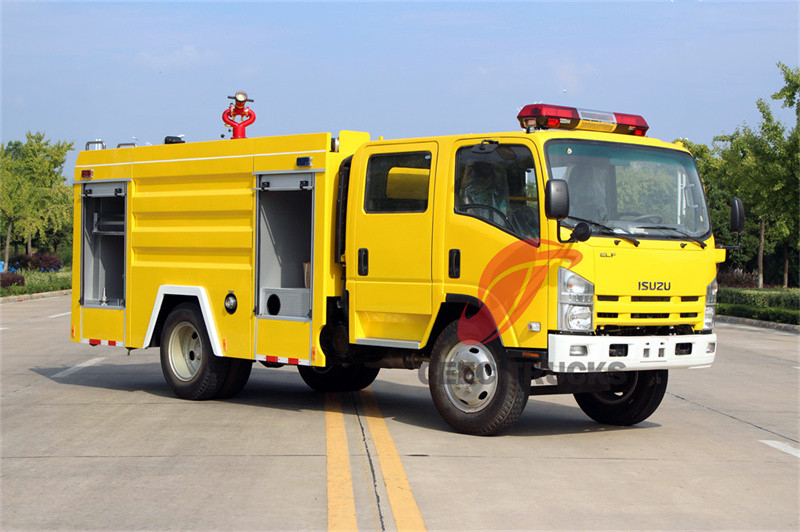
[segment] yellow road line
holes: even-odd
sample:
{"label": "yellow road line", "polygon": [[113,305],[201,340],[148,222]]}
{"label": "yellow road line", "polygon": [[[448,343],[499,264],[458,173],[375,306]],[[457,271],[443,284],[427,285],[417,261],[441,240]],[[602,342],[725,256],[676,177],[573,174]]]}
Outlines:
{"label": "yellow road line", "polygon": [[361,400],[367,420],[373,443],[378,454],[380,466],[397,530],[401,532],[409,530],[427,530],[413,494],[398,452],[371,389],[367,389],[360,392]]}
{"label": "yellow road line", "polygon": [[357,530],[357,523],[348,447],[340,394],[329,393],[325,395],[326,423],[327,469],[327,488],[328,530]]}

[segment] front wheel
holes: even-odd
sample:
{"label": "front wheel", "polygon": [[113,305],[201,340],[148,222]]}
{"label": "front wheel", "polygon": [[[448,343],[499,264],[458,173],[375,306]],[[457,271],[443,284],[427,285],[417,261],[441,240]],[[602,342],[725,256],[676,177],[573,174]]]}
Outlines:
{"label": "front wheel", "polygon": [[648,418],[659,406],[664,396],[668,380],[668,370],[651,370],[643,371],[620,372],[612,375],[612,387],[609,391],[573,394],[582,411],[599,423],[610,425],[630,426],[641,422]]}
{"label": "front wheel", "polygon": [[431,395],[436,406],[443,418],[457,431],[477,435],[495,435],[510,427],[520,416],[527,402],[530,388],[530,379],[523,368],[506,356],[502,347],[497,340],[484,344],[477,342],[463,342],[458,336],[458,322],[452,322],[440,335],[433,346],[429,372],[430,376],[429,383]]}

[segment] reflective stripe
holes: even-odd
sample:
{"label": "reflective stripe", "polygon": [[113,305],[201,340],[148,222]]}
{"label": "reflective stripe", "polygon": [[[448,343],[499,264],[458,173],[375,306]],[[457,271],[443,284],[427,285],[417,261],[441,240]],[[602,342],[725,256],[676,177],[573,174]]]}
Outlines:
{"label": "reflective stripe", "polygon": [[299,365],[310,366],[311,364],[310,360],[305,360],[293,358],[281,357],[270,356],[262,355],[256,355],[255,358],[258,361],[273,363],[276,363],[292,365]]}

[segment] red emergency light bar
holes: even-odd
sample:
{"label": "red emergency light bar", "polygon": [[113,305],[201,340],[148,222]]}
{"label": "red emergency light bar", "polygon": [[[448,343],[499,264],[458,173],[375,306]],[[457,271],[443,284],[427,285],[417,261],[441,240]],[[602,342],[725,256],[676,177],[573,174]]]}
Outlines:
{"label": "red emergency light bar", "polygon": [[644,136],[649,127],[643,117],[624,113],[615,113],[544,104],[531,104],[524,107],[517,116],[522,128],[549,129],[576,129],[609,132],[639,136]]}

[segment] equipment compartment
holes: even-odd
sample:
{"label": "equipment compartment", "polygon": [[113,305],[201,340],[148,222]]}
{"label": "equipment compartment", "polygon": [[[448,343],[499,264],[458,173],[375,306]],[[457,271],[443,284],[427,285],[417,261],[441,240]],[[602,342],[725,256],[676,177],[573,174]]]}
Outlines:
{"label": "equipment compartment", "polygon": [[82,269],[82,301],[84,305],[95,305],[115,307],[125,307],[125,263],[126,215],[126,183],[107,183],[85,184],[83,188]]}
{"label": "equipment compartment", "polygon": [[258,210],[258,263],[257,310],[260,318],[283,317],[309,319],[311,315],[310,285],[306,286],[303,264],[311,262],[313,234],[313,174],[297,174],[259,175]]}

